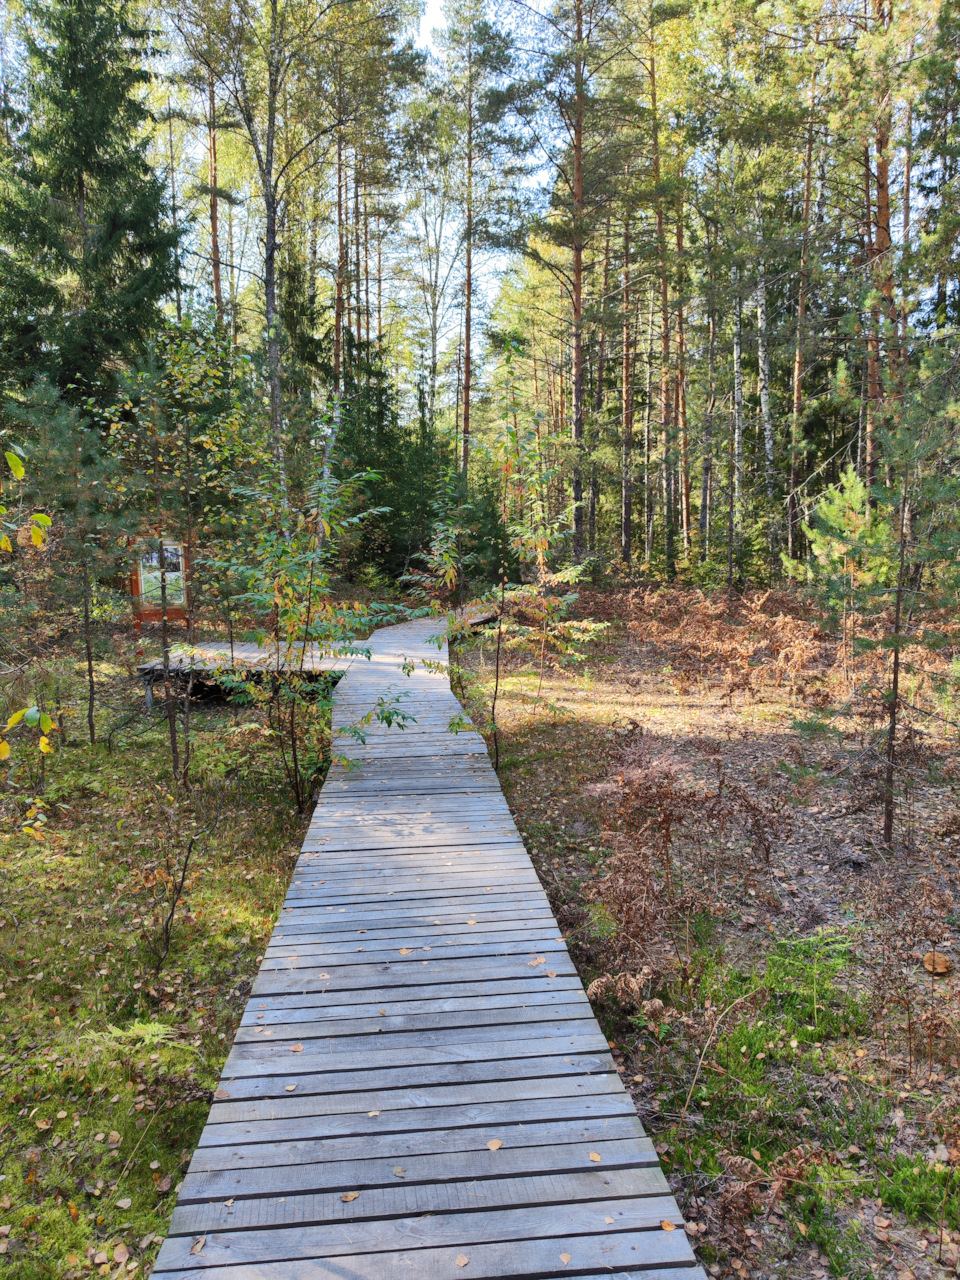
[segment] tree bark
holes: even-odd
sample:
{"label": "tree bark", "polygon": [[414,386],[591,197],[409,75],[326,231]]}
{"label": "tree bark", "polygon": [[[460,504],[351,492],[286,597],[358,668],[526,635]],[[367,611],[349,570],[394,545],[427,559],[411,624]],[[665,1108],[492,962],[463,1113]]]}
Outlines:
{"label": "tree bark", "polygon": [[624,218],[623,237],[622,337],[621,402],[621,555],[625,565],[630,568],[632,556],[633,432],[634,422],[634,402],[632,382],[632,359],[631,270],[631,230],[629,214]]}
{"label": "tree bark", "polygon": [[223,323],[224,313],[221,273],[221,259],[219,237],[218,175],[216,101],[214,78],[211,73],[208,79],[208,138],[209,184],[210,190],[209,203],[211,246],[211,261],[212,279],[215,307],[218,325]]}

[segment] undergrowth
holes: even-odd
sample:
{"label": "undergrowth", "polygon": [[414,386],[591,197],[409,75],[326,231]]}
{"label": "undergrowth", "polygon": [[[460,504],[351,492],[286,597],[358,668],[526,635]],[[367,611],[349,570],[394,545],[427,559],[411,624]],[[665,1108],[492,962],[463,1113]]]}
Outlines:
{"label": "undergrowth", "polygon": [[[22,1280],[66,1280],[88,1274],[130,1276],[147,1270],[165,1231],[176,1191],[207,1114],[209,1101],[281,900],[301,833],[283,771],[262,714],[209,701],[193,710],[194,753],[191,788],[175,791],[170,780],[169,745],[162,706],[149,714],[118,653],[123,638],[100,647],[98,745],[91,748],[67,714],[42,778],[5,795],[0,850],[0,1269]],[[62,705],[70,707],[70,686],[61,679]]]}

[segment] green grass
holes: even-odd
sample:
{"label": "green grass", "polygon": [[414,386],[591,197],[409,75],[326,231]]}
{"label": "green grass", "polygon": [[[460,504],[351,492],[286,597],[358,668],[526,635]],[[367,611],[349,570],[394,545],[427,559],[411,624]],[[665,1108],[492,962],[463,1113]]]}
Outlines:
{"label": "green grass", "polygon": [[[124,1250],[137,1275],[152,1260],[208,1109],[209,1100],[287,883],[300,832],[277,758],[254,712],[213,705],[196,710],[193,789],[173,795],[164,718],[142,714],[118,735],[113,752],[84,743],[75,722],[47,764],[41,840],[23,832],[24,825],[38,826],[28,796],[7,798],[7,823],[0,837],[0,1124],[0,1224],[10,1227],[1,1264],[20,1280],[116,1273]],[[169,883],[192,836],[198,837],[166,961],[157,973],[162,921],[169,907]],[[99,711],[102,730],[138,705],[125,693]]]}

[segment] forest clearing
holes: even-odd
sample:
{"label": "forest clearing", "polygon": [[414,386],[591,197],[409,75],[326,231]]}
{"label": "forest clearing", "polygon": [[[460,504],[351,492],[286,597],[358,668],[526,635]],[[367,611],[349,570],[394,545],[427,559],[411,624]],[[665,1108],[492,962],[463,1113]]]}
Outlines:
{"label": "forest clearing", "polygon": [[960,1274],[960,640],[960,167],[960,11],[955,0],[800,5],[791,0],[430,0],[425,6],[365,0],[15,0],[0,13],[0,1271],[22,1280],[155,1276],[159,1280],[378,1280],[400,1266],[420,1280],[689,1279],[943,1280]]}

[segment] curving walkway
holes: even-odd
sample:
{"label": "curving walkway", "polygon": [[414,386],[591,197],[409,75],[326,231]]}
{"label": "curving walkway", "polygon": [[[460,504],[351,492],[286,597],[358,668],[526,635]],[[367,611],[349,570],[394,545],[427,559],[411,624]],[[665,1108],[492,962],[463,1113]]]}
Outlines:
{"label": "curving walkway", "polygon": [[395,698],[414,721],[402,729],[373,723],[363,743],[340,739],[357,768],[332,768],[320,796],[289,891],[153,1272],[155,1280],[385,1280],[478,1280],[567,1277],[702,1280],[665,1179],[619,1077],[478,735],[448,728],[461,711],[444,672],[446,649],[429,642],[440,623],[420,620],[376,632],[371,661],[356,659],[336,689],[334,726],[353,724],[382,698]]}

